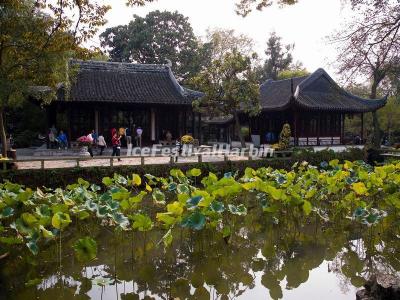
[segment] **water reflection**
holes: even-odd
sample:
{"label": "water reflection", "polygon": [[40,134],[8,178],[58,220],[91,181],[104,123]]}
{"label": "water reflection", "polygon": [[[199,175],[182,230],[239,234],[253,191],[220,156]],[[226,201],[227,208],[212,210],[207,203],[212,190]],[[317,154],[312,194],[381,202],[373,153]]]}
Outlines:
{"label": "water reflection", "polygon": [[400,261],[399,222],[388,219],[376,228],[361,227],[347,220],[343,220],[334,225],[321,224],[317,220],[312,224],[303,224],[298,220],[282,217],[280,224],[274,224],[273,219],[259,213],[253,213],[242,219],[231,220],[235,234],[228,240],[213,231],[193,232],[182,229],[175,230],[173,245],[167,249],[158,244],[164,232],[138,233],[114,233],[107,230],[95,231],[96,225],[81,230],[88,230],[96,239],[99,246],[98,259],[86,266],[79,264],[69,249],[75,240],[72,235],[64,241],[63,249],[64,253],[61,271],[57,260],[56,247],[52,244],[34,261],[30,257],[8,260],[1,270],[7,299],[122,299],[263,299],[355,299],[355,289],[361,286],[370,275],[379,273],[399,275]]}

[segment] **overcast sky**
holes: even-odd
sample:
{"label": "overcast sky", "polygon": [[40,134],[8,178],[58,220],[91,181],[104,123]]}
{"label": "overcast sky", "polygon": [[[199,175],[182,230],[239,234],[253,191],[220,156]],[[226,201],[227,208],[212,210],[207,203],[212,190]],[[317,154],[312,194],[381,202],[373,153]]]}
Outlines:
{"label": "overcast sky", "polygon": [[[324,68],[330,73],[332,77],[336,78],[335,67],[331,65],[336,56],[335,45],[328,44],[326,38],[343,24],[344,18],[349,16],[349,8],[343,7],[340,0],[301,0],[297,5],[280,8],[276,6],[266,8],[262,11],[255,11],[245,18],[235,15],[235,0],[159,0],[144,7],[126,7],[124,0],[102,0],[106,3],[111,5],[112,9],[107,15],[108,22],[100,32],[109,27],[124,24],[128,24],[134,14],[142,16],[153,10],[159,10],[178,11],[188,17],[196,35],[204,36],[207,28],[232,28],[251,37],[255,40],[257,53],[262,54],[269,34],[274,31],[283,38],[284,43],[295,43],[295,49],[293,53],[294,59],[301,61],[309,71],[313,71],[320,67]],[[93,39],[92,44],[99,46],[99,39]]]}

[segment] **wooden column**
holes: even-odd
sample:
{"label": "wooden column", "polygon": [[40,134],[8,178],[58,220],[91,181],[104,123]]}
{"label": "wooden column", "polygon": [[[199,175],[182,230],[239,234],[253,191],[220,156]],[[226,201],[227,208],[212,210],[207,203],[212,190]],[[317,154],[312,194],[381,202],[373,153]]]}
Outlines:
{"label": "wooden column", "polygon": [[99,111],[96,109],[95,108],[94,115],[94,129],[97,134],[99,134]]}
{"label": "wooden column", "polygon": [[321,119],[321,114],[322,113],[318,112],[317,125],[317,146],[321,145],[320,144],[320,135]]}
{"label": "wooden column", "polygon": [[202,132],[201,119],[201,115],[202,114],[198,113],[198,136],[199,142],[201,145],[203,141],[202,140]]}
{"label": "wooden column", "polygon": [[361,140],[361,144],[364,144],[364,115],[365,114],[361,113],[361,132],[360,136]]}
{"label": "wooden column", "polygon": [[71,119],[72,115],[70,105],[68,105],[67,110],[67,127],[68,125],[67,132],[67,138],[69,145],[68,145],[69,147],[71,142],[72,136]]}
{"label": "wooden column", "polygon": [[294,145],[297,146],[298,146],[298,133],[297,135],[298,127],[298,115],[297,111],[294,111]]}
{"label": "wooden column", "polygon": [[155,142],[156,138],[156,120],[154,108],[151,108],[151,113],[150,111],[151,117],[151,141],[154,142]]}
{"label": "wooden column", "polygon": [[341,114],[341,135],[340,139],[341,144],[344,144],[344,130],[345,118],[345,114]]}
{"label": "wooden column", "polygon": [[196,137],[195,128],[195,114],[192,109],[191,113],[192,119],[192,125],[191,123],[192,127],[191,130],[193,137]]}

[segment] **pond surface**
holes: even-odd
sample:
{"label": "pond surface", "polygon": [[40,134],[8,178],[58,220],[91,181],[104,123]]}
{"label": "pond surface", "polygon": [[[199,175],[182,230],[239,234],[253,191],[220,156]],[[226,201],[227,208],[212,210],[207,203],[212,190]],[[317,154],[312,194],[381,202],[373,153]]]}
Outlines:
{"label": "pond surface", "polygon": [[[98,243],[98,258],[85,266],[75,260],[71,247],[75,240],[73,232],[64,238],[62,244],[62,263],[60,268],[58,247],[53,240],[35,260],[30,256],[7,258],[1,267],[1,298],[22,300],[29,299],[108,299],[222,299],[355,299],[355,293],[372,274],[382,273],[399,276],[400,258],[399,222],[387,220],[376,227],[365,227],[344,219],[343,224],[329,225],[316,222],[312,224],[303,224],[298,220],[283,219],[279,224],[261,213],[251,213],[244,217],[233,221],[234,233],[229,240],[211,231],[194,232],[186,229],[176,229],[172,246],[166,249],[159,242],[165,232],[153,231],[146,234],[136,232],[114,233],[95,224],[87,225],[83,230],[88,230]],[[74,228],[77,232],[83,228]]]}

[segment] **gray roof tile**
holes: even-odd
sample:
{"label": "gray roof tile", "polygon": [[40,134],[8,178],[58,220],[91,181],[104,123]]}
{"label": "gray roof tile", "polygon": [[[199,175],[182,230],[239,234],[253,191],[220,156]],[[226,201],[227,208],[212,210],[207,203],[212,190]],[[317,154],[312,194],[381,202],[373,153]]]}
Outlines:
{"label": "gray roof tile", "polygon": [[319,69],[308,76],[284,80],[276,81],[269,80],[260,86],[260,93],[262,109],[267,111],[282,110],[292,105],[310,110],[337,111],[352,113],[370,112],[379,109],[385,105],[387,97],[380,99],[366,99],[353,95],[342,88],[322,69]]}
{"label": "gray roof tile", "polygon": [[64,101],[87,102],[102,102],[125,103],[152,104],[166,104],[191,105],[192,100],[202,96],[202,93],[181,87],[167,65],[154,65],[123,63],[72,60],[70,65],[78,66],[78,72],[76,80],[72,84],[68,99],[63,98],[64,93],[60,93],[59,100]]}

